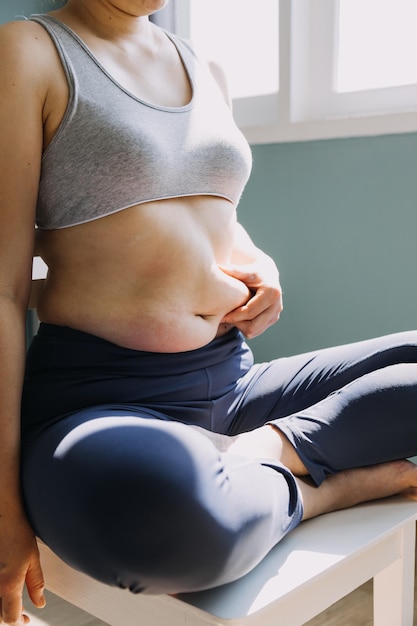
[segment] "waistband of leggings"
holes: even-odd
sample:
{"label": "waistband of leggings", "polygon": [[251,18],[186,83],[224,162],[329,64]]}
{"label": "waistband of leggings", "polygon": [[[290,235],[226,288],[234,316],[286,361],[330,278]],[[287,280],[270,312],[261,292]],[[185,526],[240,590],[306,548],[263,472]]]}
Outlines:
{"label": "waistband of leggings", "polygon": [[56,368],[59,362],[63,367],[92,367],[99,370],[110,368],[121,371],[125,375],[127,370],[146,372],[148,376],[166,374],[182,374],[232,362],[241,364],[237,370],[245,369],[253,359],[251,351],[240,332],[234,328],[229,332],[215,339],[205,346],[191,351],[168,353],[137,350],[123,347],[91,334],[68,327],[42,323],[30,347],[27,371],[32,370],[32,364],[38,370],[41,362],[48,368],[53,363]]}
{"label": "waistband of leggings", "polygon": [[[71,342],[75,341],[100,344],[114,347],[118,349],[140,354],[171,354],[175,356],[175,354],[186,354],[181,352],[175,353],[162,353],[132,349],[120,346],[98,336],[70,327],[41,322],[36,335],[41,339],[46,338]],[[230,331],[224,335],[215,338],[205,346],[187,352],[194,352],[192,353],[204,352],[211,347],[215,347],[227,344],[234,340],[241,342],[243,338],[239,330],[232,326]]]}

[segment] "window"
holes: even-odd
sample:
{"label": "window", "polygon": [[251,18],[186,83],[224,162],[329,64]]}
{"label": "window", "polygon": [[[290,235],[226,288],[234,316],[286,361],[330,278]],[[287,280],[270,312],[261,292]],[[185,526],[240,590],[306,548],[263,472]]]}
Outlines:
{"label": "window", "polygon": [[234,105],[234,113],[239,125],[248,126],[276,122],[279,87],[279,0],[261,0],[255,12],[253,2],[245,0],[178,0],[179,17],[177,21],[179,34],[192,39],[209,58],[218,59],[226,73]]}
{"label": "window", "polygon": [[[413,28],[417,14],[417,3],[413,0],[322,0],[312,4],[310,16],[310,43],[308,73],[303,79],[308,85],[308,91],[305,95],[305,117],[313,119],[324,119],[328,117],[397,112],[417,109],[417,64],[415,63],[417,44]],[[296,38],[297,24],[293,24]],[[300,36],[308,36],[305,32]]]}
{"label": "window", "polygon": [[417,38],[414,33],[417,20],[417,0],[279,0],[257,0],[256,6],[247,0],[176,0],[180,34],[193,39],[213,56],[220,59],[228,75],[234,102],[235,118],[252,143],[301,140],[351,135],[381,134],[417,131]]}
{"label": "window", "polygon": [[337,92],[348,92],[417,84],[417,40],[415,31],[417,20],[417,3],[413,0],[344,0],[340,0],[337,24],[337,39],[335,85]]}
{"label": "window", "polygon": [[278,62],[278,0],[265,0],[261,12],[253,14],[253,4],[242,0],[200,0],[190,4],[190,32],[195,40],[212,55],[219,58],[228,75],[232,96],[236,99],[274,93],[278,92],[279,75]]}

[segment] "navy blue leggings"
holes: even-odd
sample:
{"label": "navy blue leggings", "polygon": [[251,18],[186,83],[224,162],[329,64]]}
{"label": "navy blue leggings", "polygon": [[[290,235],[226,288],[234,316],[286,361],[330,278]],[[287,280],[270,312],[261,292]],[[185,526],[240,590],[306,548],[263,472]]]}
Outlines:
{"label": "navy blue leggings", "polygon": [[194,424],[216,432],[234,434],[274,422],[292,442],[318,486],[331,472],[417,455],[417,332],[404,333],[254,365],[251,351],[236,330],[197,350],[176,354],[160,354],[125,349],[80,331],[43,324],[29,349],[22,405],[22,481],[26,510],[37,534],[67,563],[108,584],[151,593],[190,591],[212,587],[238,578],[254,567],[281,538],[301,521],[302,507],[294,477],[284,466],[269,460],[257,462],[218,451],[208,439],[188,425]]}

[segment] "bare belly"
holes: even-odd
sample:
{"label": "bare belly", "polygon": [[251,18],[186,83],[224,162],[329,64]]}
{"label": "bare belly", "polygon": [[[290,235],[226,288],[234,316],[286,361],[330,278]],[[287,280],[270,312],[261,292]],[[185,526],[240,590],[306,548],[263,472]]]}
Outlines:
{"label": "bare belly", "polygon": [[250,294],[245,284],[221,271],[220,265],[227,264],[231,258],[235,218],[233,206],[227,201],[216,198],[198,198],[150,202],[83,225],[61,230],[40,233],[39,250],[49,267],[49,277],[37,307],[40,321],[69,326],[93,334],[128,348],[160,352],[178,352],[200,348],[231,328],[221,322],[224,315],[247,301]]}

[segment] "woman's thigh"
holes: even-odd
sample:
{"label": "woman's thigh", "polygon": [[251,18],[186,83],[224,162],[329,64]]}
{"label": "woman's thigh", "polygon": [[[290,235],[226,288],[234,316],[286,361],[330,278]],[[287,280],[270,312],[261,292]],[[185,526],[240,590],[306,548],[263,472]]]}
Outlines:
{"label": "woman's thigh", "polygon": [[229,433],[233,434],[246,431],[260,426],[271,420],[277,420],[303,410],[321,401],[334,392],[365,375],[388,366],[403,363],[417,363],[417,331],[399,333],[279,359],[254,367],[250,374],[251,380],[241,397],[239,407]]}
{"label": "woman's thigh", "polygon": [[278,541],[301,520],[302,509],[294,479],[289,472],[278,464],[269,466],[219,452],[210,441],[191,427],[148,411],[98,407],[74,414],[52,425],[23,446],[22,483],[28,516],[37,534],[62,558],[71,565],[106,583],[129,588],[133,591],[166,592],[190,591],[218,585],[240,577],[255,566]]}
{"label": "woman's thigh", "polygon": [[312,406],[272,422],[284,433],[294,446],[316,483],[320,484],[327,475],[346,469],[367,466],[410,457],[417,455],[417,363],[398,363],[375,370],[361,376]]}

